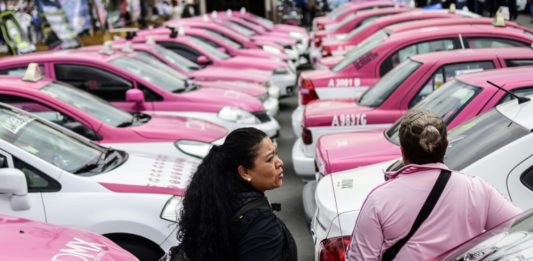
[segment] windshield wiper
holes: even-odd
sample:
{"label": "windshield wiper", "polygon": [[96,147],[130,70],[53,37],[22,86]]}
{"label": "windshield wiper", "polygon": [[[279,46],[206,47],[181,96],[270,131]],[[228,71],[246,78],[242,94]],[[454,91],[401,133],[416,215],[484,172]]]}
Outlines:
{"label": "windshield wiper", "polygon": [[72,173],[76,174],[85,173],[90,171],[102,165],[101,161],[105,159],[107,157],[108,153],[113,151],[111,147],[108,147],[101,153],[99,157],[95,162],[84,165],[77,170]]}
{"label": "windshield wiper", "polygon": [[126,121],[121,123],[118,125],[116,126],[120,128],[124,127],[127,127],[133,125],[133,124],[135,121],[135,117],[133,114],[132,117],[130,121]]}

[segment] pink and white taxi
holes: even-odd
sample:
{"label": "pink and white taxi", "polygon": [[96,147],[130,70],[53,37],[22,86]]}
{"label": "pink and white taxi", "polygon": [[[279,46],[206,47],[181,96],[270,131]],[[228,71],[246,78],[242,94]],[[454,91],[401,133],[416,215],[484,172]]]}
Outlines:
{"label": "pink and white taxi", "polygon": [[255,127],[264,131],[271,137],[276,137],[279,132],[279,125],[275,119],[266,112],[263,106],[257,98],[236,91],[207,88],[199,88],[188,85],[186,80],[173,74],[168,73],[135,59],[136,53],[110,52],[103,53],[87,50],[82,49],[53,52],[47,52],[4,58],[0,61],[0,74],[14,74],[26,69],[27,65],[32,62],[39,64],[48,78],[65,82],[84,90],[110,102],[114,105],[131,112],[147,112],[162,115],[175,115],[206,120],[219,124],[231,130],[241,127],[248,126]]}
{"label": "pink and white taxi", "polygon": [[[372,18],[369,20],[364,20],[359,27],[344,35],[332,38],[332,37],[325,39],[321,42],[321,49],[312,54],[316,61],[314,64],[318,63],[318,59],[322,57],[337,56],[343,55],[349,50],[376,32],[388,26],[416,20],[418,21],[428,19],[459,17],[457,15],[447,12],[427,11],[417,10],[415,11],[407,12],[399,14],[377,18],[377,19]],[[369,11],[363,11],[359,13],[368,12]]]}
{"label": "pink and white taxi", "polygon": [[[320,70],[301,72],[298,83],[301,104],[306,104],[312,100],[320,99],[343,98],[357,97],[380,78],[400,63],[412,55],[430,52],[458,49],[521,46],[530,46],[533,41],[533,36],[522,29],[507,27],[497,27],[490,25],[465,25],[443,26],[423,27],[424,23],[433,20],[401,24],[394,27],[389,27],[377,32],[353,49],[329,70]],[[417,28],[405,30],[405,26],[412,26]],[[446,21],[452,21],[458,19],[442,19]]]}
{"label": "pink and white taxi", "polygon": [[132,153],[98,145],[70,131],[41,118],[10,106],[0,104],[0,168],[17,169],[21,171],[0,172],[0,183],[4,188],[9,185],[9,190],[2,191],[0,195],[0,213],[64,226],[79,228],[103,235],[130,252],[141,260],[157,260],[172,246],[176,245],[177,214],[180,208],[183,194],[192,174],[200,160],[190,160],[162,154]]}
{"label": "pink and white taxi", "polygon": [[[433,10],[431,11],[419,11],[385,17],[376,21],[367,27],[353,31],[349,34],[350,40],[346,35],[342,41],[337,41],[333,40],[327,47],[324,45],[324,49],[322,53],[324,58],[332,55],[335,57],[321,59],[316,66],[321,68],[328,67],[332,67],[338,62],[343,59],[337,56],[345,56],[349,51],[375,33],[382,29],[388,32],[394,32],[396,33],[423,28],[438,26],[465,25],[473,25],[477,24],[484,25],[496,24],[495,19],[487,18],[481,18],[472,19],[472,13],[468,12],[457,12],[453,13],[447,12],[438,12],[441,10]],[[532,30],[517,23],[506,21],[501,21],[501,27],[507,27],[516,28],[524,31],[531,36]],[[454,18],[452,21],[446,18]]]}
{"label": "pink and white taxi", "polygon": [[[294,143],[292,151],[293,164],[297,174],[305,178],[313,178],[315,173],[315,150],[318,139],[325,134],[344,132],[354,130],[358,131],[376,129],[382,129],[388,127],[415,105],[443,84],[459,75],[491,69],[512,66],[529,65],[533,64],[533,48],[500,48],[496,54],[493,48],[479,49],[457,50],[417,55],[409,58],[382,78],[357,101],[352,99],[340,100],[320,100],[310,103],[305,107],[302,125],[302,136]],[[464,117],[469,118],[479,113],[479,108],[484,107],[492,96],[494,105],[500,97],[495,89],[487,87],[482,95],[476,96],[477,92],[461,88],[447,93],[450,97],[444,96],[425,101],[433,109],[439,111],[451,118],[466,106],[473,106],[471,110],[467,110],[458,120],[463,121]],[[378,137],[369,138],[366,134],[362,133],[363,138],[359,140],[375,144],[376,138],[383,139],[381,130]],[[335,157],[330,150],[322,157]],[[462,93],[462,98],[453,98]],[[473,102],[469,101],[472,97],[477,97]],[[450,99],[444,103],[442,99]],[[459,91],[453,97],[454,91]],[[375,160],[380,160],[378,155]]]}
{"label": "pink and white taxi", "polygon": [[[533,156],[530,148],[533,144],[533,122],[530,116],[533,112],[533,102],[523,99],[520,103],[516,99],[500,105],[473,119],[458,126],[448,134],[449,145],[444,161],[449,168],[460,171],[467,175],[478,176],[486,180],[503,195],[519,207],[525,210],[533,207],[531,199],[533,195]],[[401,162],[394,160],[364,167],[335,173],[321,180],[317,185],[315,197],[317,204],[317,210],[311,225],[312,234],[315,244],[315,260],[344,260],[345,250],[351,239],[351,234],[361,206],[372,189],[385,182],[383,172],[401,167]],[[501,77],[495,84],[504,84],[507,80]],[[491,73],[483,73],[487,76]]]}
{"label": "pink and white taxi", "polygon": [[392,1],[386,1],[380,0],[378,1],[372,1],[350,2],[346,3],[340,6],[326,16],[318,17],[313,20],[313,31],[325,30],[328,25],[336,22],[341,21],[347,16],[353,13],[360,11],[379,8],[394,7],[396,4]]}
{"label": "pink and white taxi", "polygon": [[271,79],[272,85],[280,87],[280,94],[284,96],[292,94],[296,80],[296,72],[290,68],[287,64],[277,59],[270,59],[247,57],[238,56],[233,57],[201,40],[193,37],[179,37],[173,34],[169,35],[156,34],[150,35],[144,35],[136,36],[132,41],[144,43],[149,39],[153,39],[156,43],[181,55],[193,62],[201,66],[207,66],[227,68],[241,69],[253,74],[256,70],[274,73]]}
{"label": "pink and white taxi", "polygon": [[90,94],[63,83],[42,79],[35,82],[21,80],[19,77],[7,76],[0,76],[0,101],[38,115],[100,144],[123,150],[172,155],[184,158],[202,158],[213,144],[221,144],[228,131],[225,127],[205,121],[177,116],[163,116],[140,113],[130,113],[117,108],[106,102]]}
{"label": "pink and white taxi", "polygon": [[[258,98],[262,103],[265,109],[270,115],[275,116],[279,110],[279,104],[278,100],[279,94],[279,88],[271,85],[268,89],[264,86],[268,84],[261,85],[258,83],[238,81],[223,81],[216,77],[223,73],[241,73],[236,70],[228,69],[215,69],[210,72],[204,72],[203,75],[207,76],[203,80],[192,77],[188,77],[180,72],[190,61],[167,49],[156,44],[141,44],[123,43],[115,44],[107,42],[103,45],[111,45],[113,50],[130,53],[134,52],[137,54],[134,58],[167,72],[178,76],[187,80],[189,85],[194,85],[198,87],[214,88],[226,90],[233,90]],[[268,81],[267,77],[261,78],[261,75],[256,75],[245,79],[261,80]],[[101,46],[85,47],[84,50],[100,50]],[[244,79],[242,77],[234,77],[234,80]],[[169,71],[169,67],[176,70],[177,72]]]}
{"label": "pink and white taxi", "polygon": [[[109,261],[121,260],[128,261],[138,261],[136,257],[124,250],[107,238],[87,231],[47,224],[18,217],[0,215],[0,244],[3,250],[0,254],[0,258],[6,260],[50,260],[54,261],[63,260]],[[15,177],[24,175],[19,170],[6,168],[1,168],[0,173],[1,179],[5,179],[9,176]],[[2,193],[12,193],[12,187],[2,187]]]}

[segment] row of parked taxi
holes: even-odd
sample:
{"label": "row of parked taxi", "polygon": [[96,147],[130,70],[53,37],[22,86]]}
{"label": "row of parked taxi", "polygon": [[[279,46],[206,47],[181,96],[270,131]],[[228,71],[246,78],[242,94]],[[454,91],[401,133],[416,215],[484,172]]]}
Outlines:
{"label": "row of parked taxi", "polygon": [[[326,261],[343,260],[361,206],[372,189],[385,181],[384,173],[402,166],[398,135],[399,129],[399,118],[412,108],[425,108],[441,116],[449,129],[449,146],[445,159],[446,165],[465,174],[483,177],[516,205],[525,210],[533,208],[533,117],[533,103],[528,96],[533,93],[533,30],[512,22],[506,21],[498,14],[495,18],[482,18],[465,10],[424,10],[403,7],[389,1],[355,2],[344,4],[327,15],[315,19],[310,37],[310,59],[316,70],[301,72],[297,82],[300,106],[292,113],[292,127],[298,138],[292,147],[292,160],[296,174],[308,181],[302,192],[304,207],[315,245],[315,260]],[[533,226],[524,224],[532,220],[530,211],[475,240],[434,259],[439,260],[485,260],[533,258],[531,239]]]}
{"label": "row of parked taxi", "polygon": [[[229,11],[202,17],[170,21],[162,27],[142,31],[122,29],[127,39],[115,39],[100,46],[28,54],[0,59],[0,214],[1,259],[24,260],[157,260],[172,246],[177,245],[176,233],[177,217],[184,192],[194,170],[213,144],[220,144],[231,130],[241,127],[257,127],[273,138],[278,137],[280,127],[274,116],[278,113],[278,98],[292,95],[295,90],[296,68],[303,60],[309,41],[308,32],[298,27],[273,24],[269,21],[245,12]],[[95,233],[77,231],[71,228],[87,230]],[[56,225],[36,223],[30,219]]]}

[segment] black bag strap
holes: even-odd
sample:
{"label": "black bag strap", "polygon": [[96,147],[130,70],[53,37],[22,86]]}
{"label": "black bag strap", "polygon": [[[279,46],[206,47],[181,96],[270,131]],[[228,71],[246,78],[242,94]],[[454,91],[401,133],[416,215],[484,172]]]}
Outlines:
{"label": "black bag strap", "polygon": [[442,170],[426,200],[414,222],[409,233],[403,238],[398,241],[392,246],[385,251],[382,257],[382,261],[389,261],[393,260],[402,247],[405,245],[431,213],[442,193],[452,173],[448,170]]}
{"label": "black bag strap", "polygon": [[236,212],[232,218],[233,222],[234,221],[241,219],[244,215],[244,214],[253,209],[257,209],[270,210],[271,208],[269,201],[264,197],[259,197],[255,199],[250,201],[245,204]]}

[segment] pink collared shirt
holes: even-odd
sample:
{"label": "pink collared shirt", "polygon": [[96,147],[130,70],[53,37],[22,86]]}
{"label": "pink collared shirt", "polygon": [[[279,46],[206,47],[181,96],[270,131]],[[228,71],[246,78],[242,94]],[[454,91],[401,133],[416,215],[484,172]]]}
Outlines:
{"label": "pink collared shirt", "polygon": [[[395,260],[423,260],[440,254],[520,213],[522,211],[512,204],[490,185],[480,178],[453,172],[442,194],[430,215],[406,244],[402,248],[396,256]],[[442,169],[448,169],[443,163],[433,163],[421,165],[410,164],[395,172],[387,174],[391,179],[374,189],[364,202],[358,217],[346,255],[347,260],[380,260],[384,251],[390,247],[409,232],[415,219]]]}

